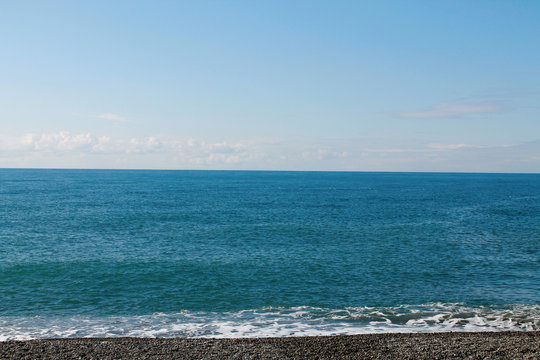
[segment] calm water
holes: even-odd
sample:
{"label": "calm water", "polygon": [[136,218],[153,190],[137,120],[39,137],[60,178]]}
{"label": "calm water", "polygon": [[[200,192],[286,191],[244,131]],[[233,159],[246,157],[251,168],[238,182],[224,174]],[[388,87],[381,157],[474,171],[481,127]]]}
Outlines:
{"label": "calm water", "polygon": [[471,174],[286,172],[0,170],[0,339],[81,336],[275,336],[402,331],[457,331],[515,329],[540,329],[540,175]]}

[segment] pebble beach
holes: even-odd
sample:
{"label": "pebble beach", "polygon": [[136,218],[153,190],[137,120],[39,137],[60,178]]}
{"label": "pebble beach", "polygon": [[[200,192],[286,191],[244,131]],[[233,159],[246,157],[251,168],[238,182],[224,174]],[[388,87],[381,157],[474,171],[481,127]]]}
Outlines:
{"label": "pebble beach", "polygon": [[246,359],[540,359],[540,331],[533,332],[487,332],[467,333],[463,332],[431,333],[370,334],[343,336],[264,338],[209,339],[193,338],[93,338],[49,339],[0,342],[0,359],[7,359]]}

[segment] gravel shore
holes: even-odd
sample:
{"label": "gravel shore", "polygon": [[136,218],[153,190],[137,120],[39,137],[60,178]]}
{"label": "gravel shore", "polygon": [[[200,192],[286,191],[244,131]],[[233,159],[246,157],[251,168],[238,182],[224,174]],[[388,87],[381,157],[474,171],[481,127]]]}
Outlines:
{"label": "gravel shore", "polygon": [[429,359],[540,359],[540,332],[441,333],[374,334],[343,336],[238,339],[136,338],[101,338],[55,339],[0,342],[0,359],[230,359]]}

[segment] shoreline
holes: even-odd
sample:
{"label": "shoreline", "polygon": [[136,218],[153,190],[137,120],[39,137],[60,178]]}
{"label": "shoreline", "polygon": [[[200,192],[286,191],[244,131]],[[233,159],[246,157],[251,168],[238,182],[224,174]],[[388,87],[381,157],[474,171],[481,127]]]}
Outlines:
{"label": "shoreline", "polygon": [[71,359],[75,358],[94,359],[209,359],[224,358],[247,359],[396,359],[485,359],[538,359],[540,355],[540,331],[509,331],[507,332],[450,332],[428,333],[387,333],[352,335],[264,338],[138,338],[131,337],[115,338],[71,338],[24,340],[12,340],[0,342],[0,359]]}

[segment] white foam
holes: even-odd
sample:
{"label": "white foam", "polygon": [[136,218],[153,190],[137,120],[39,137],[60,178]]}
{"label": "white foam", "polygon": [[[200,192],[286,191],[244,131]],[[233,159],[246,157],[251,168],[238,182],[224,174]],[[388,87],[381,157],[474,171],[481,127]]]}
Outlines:
{"label": "white foam", "polygon": [[60,317],[0,317],[0,341],[46,338],[92,337],[210,337],[219,338],[313,336],[318,335],[345,335],[371,333],[406,332],[488,331],[498,331],[507,330],[528,331],[540,329],[540,305],[518,305],[502,307],[472,307],[461,304],[446,304],[436,303],[415,306],[409,305],[394,307],[361,307],[341,309],[327,309],[303,306],[290,308],[266,308],[225,313],[190,312],[184,311],[174,314],[157,313],[152,315],[96,317],[84,316]]}

